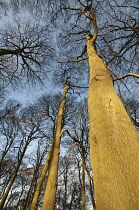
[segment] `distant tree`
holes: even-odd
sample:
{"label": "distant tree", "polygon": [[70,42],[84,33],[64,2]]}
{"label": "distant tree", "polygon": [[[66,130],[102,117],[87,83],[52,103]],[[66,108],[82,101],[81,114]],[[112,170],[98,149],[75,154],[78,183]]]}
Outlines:
{"label": "distant tree", "polygon": [[[70,153],[66,153],[68,154],[62,157],[60,157],[59,168],[58,185],[57,192],[56,203],[55,208],[59,210],[60,209],[64,209],[62,210],[69,209],[81,209],[81,205],[82,207],[80,196],[81,198],[81,187],[79,179],[77,165],[76,161],[73,156],[72,157]],[[69,152],[71,152],[70,149]]]}
{"label": "distant tree", "polygon": [[47,155],[46,161],[42,170],[41,171],[40,177],[39,177],[38,181],[34,194],[30,207],[30,210],[35,210],[37,206],[39,197],[41,193],[42,186],[45,178],[46,178],[46,174],[49,168],[49,166],[52,156],[52,150],[53,146],[51,146],[50,150]]}
{"label": "distant tree", "polygon": [[[79,176],[80,178],[81,187],[82,197],[82,209],[84,209],[87,207],[88,201],[88,196],[92,203],[93,208],[95,208],[95,201],[94,196],[95,198],[94,191],[93,180],[92,173],[89,166],[90,159],[89,156],[89,122],[87,116],[87,107],[86,100],[79,101],[81,102],[76,103],[77,108],[76,109],[76,113],[75,111],[74,116],[71,121],[72,121],[71,129],[72,133],[70,134],[69,132],[69,135],[73,141],[77,150],[76,152],[78,155],[78,170],[80,170]],[[79,166],[81,163],[81,169]],[[88,178],[88,183],[87,180],[87,176]]]}
{"label": "distant tree", "polygon": [[[40,133],[40,125],[38,121],[36,124],[32,121],[29,121],[29,118],[24,121],[25,119],[22,120],[18,118],[18,121],[21,121],[17,124],[19,125],[13,125],[17,127],[17,133],[13,132],[13,134],[9,132],[9,136],[7,136],[7,132],[6,134],[6,138],[8,137],[9,139],[8,141],[5,139],[4,143],[6,144],[5,149],[3,153],[3,157],[2,164],[3,162],[5,157],[11,148],[12,148],[14,156],[16,157],[16,161],[11,174],[4,193],[3,194],[0,205],[1,209],[4,206],[5,202],[10,191],[12,187],[14,182],[17,177],[18,172],[21,165],[27,149],[29,145],[33,140],[38,139],[38,141],[41,137],[41,140],[44,136],[44,134]],[[3,134],[4,136],[4,133]]]}
{"label": "distant tree", "polygon": [[[39,178],[41,175],[41,171],[44,166],[44,157],[46,154],[49,146],[47,142],[46,145],[41,141],[44,139],[40,139],[38,142],[37,150],[36,151],[36,155],[35,154],[33,151],[33,159],[35,160],[32,163],[33,165],[34,171],[31,182],[30,183],[29,189],[26,197],[25,202],[23,206],[24,206],[24,209],[28,209],[29,207],[31,210],[31,205],[33,202],[35,194],[36,192],[38,195],[38,196],[36,200],[36,203],[37,205],[39,194],[40,196],[42,184],[44,180],[46,174],[45,172],[44,177],[41,184],[40,189],[39,188],[37,182]],[[35,155],[36,157],[36,161],[35,159]],[[44,147],[44,149],[41,148]],[[33,163],[34,162],[36,163],[33,164]]]}

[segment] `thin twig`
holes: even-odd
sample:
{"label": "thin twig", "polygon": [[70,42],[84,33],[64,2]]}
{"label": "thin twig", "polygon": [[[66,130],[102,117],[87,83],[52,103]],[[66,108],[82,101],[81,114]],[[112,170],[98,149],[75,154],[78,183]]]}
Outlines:
{"label": "thin twig", "polygon": [[72,86],[70,87],[82,88],[88,88],[90,87],[86,87],[76,86]]}
{"label": "thin twig", "polygon": [[70,60],[58,62],[56,63],[64,63],[73,62],[77,62],[88,59],[88,57],[83,58],[78,60]]}

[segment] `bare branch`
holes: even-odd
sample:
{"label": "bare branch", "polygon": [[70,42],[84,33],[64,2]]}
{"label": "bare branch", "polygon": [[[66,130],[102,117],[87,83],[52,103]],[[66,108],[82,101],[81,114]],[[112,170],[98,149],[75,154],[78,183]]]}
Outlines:
{"label": "bare branch", "polygon": [[11,55],[16,55],[22,52],[24,50],[22,49],[11,50],[9,49],[0,49],[0,56],[4,55],[13,54]]}
{"label": "bare branch", "polygon": [[60,138],[63,134],[63,133],[67,131],[68,133],[68,129],[65,129],[61,131],[60,136]]}
{"label": "bare branch", "polygon": [[77,62],[88,59],[88,57],[83,58],[78,60],[70,60],[58,62],[56,63],[64,63],[73,62]]}
{"label": "bare branch", "polygon": [[94,11],[90,9],[89,11],[92,15],[92,18],[91,18],[93,25],[94,33],[92,37],[91,38],[90,34],[88,34],[86,35],[86,39],[89,40],[90,40],[90,38],[93,45],[98,35],[98,29],[96,20],[96,16]]}
{"label": "bare branch", "polygon": [[129,76],[133,76],[134,77],[139,78],[139,75],[132,73],[128,73],[124,75],[121,77],[119,77],[112,80],[114,81],[119,80]]}
{"label": "bare branch", "polygon": [[89,40],[91,39],[92,43],[92,45],[95,41],[97,37],[98,33],[98,29],[97,25],[95,12],[90,8],[89,7],[88,13],[89,11],[90,15],[84,10],[80,8],[74,8],[66,7],[61,9],[66,9],[78,11],[81,11],[82,13],[83,14],[89,19],[92,21],[94,32],[93,36],[90,38],[90,35],[86,35],[86,39]]}
{"label": "bare branch", "polygon": [[68,132],[66,133],[76,142],[80,144],[81,143],[77,138],[73,136],[69,133],[68,129],[64,130]]}
{"label": "bare branch", "polygon": [[82,88],[88,88],[90,87],[86,87],[76,86],[72,86],[70,87]]}
{"label": "bare branch", "polygon": [[78,11],[81,11],[83,15],[84,14],[88,19],[92,20],[92,17],[87,14],[83,9],[79,8],[74,8],[66,7],[61,9],[66,9]]}

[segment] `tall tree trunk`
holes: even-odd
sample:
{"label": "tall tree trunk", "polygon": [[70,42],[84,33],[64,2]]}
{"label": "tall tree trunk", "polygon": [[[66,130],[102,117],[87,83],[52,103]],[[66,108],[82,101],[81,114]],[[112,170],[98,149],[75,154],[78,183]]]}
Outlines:
{"label": "tall tree trunk", "polygon": [[57,185],[58,167],[59,158],[60,150],[60,144],[61,136],[63,132],[61,132],[63,126],[62,125],[63,116],[65,104],[66,102],[66,95],[67,91],[66,84],[65,82],[62,98],[62,99],[59,110],[58,115],[56,126],[56,132],[54,140],[54,144],[53,148],[51,161],[50,163],[50,167],[49,171],[48,178],[45,191],[44,200],[42,210],[54,210],[55,205],[56,191]]}
{"label": "tall tree trunk", "polygon": [[113,86],[113,82],[111,76],[102,59],[97,55],[95,50],[92,45],[92,41],[88,35],[87,38],[87,49],[89,61],[90,71],[90,83],[88,95],[88,100],[90,128],[90,144],[91,162],[93,170],[94,176],[94,184],[96,200],[96,210],[135,210],[139,209],[139,135],[136,130],[131,121],[122,103],[116,93]]}
{"label": "tall tree trunk", "polygon": [[30,210],[35,210],[37,207],[38,200],[41,190],[42,186],[46,173],[48,169],[49,163],[51,158],[52,152],[52,145],[50,149],[50,150],[47,156],[45,164],[41,174],[36,188],[33,199],[31,205]]}

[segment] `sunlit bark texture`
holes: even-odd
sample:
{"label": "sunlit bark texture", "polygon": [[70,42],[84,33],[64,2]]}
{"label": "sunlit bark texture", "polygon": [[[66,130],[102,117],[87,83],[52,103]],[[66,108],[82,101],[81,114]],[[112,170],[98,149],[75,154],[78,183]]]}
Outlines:
{"label": "sunlit bark texture", "polygon": [[93,170],[94,176],[94,182],[96,201],[96,210],[135,210],[139,209],[139,136],[134,127],[122,103],[116,93],[113,86],[113,82],[108,70],[102,59],[97,55],[95,50],[92,45],[92,41],[88,35],[87,38],[87,48],[90,70],[90,83],[88,97],[89,116],[90,124],[90,142],[91,162]]}
{"label": "sunlit bark texture", "polygon": [[62,125],[64,109],[66,101],[66,95],[67,91],[66,84],[65,84],[63,93],[62,98],[62,99],[59,110],[58,115],[56,126],[56,131],[54,140],[53,145],[52,154],[52,158],[51,158],[49,171],[48,178],[45,191],[44,200],[42,209],[45,210],[54,210],[55,204],[56,192],[57,182],[58,170],[58,166],[60,150],[60,144],[61,136],[63,132],[62,131]]}

